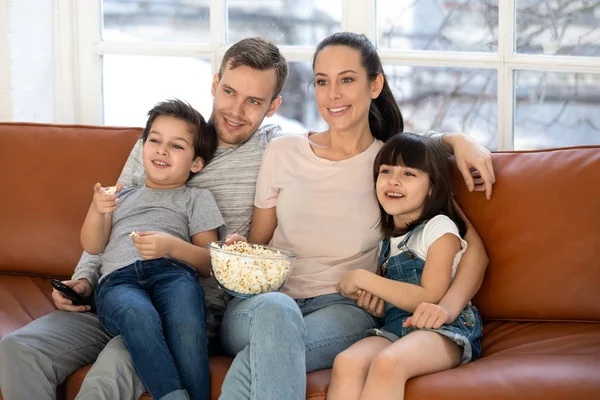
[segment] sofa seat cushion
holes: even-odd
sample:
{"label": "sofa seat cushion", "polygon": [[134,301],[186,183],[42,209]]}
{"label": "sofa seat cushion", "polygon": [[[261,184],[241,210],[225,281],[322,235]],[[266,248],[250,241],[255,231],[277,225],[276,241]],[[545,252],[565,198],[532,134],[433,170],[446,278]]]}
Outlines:
{"label": "sofa seat cushion", "polygon": [[548,400],[597,399],[600,387],[600,323],[563,323],[489,322],[484,327],[484,336],[482,356],[479,360],[455,369],[410,380],[407,385],[406,400],[424,400],[428,399],[445,400],[497,400]]}
{"label": "sofa seat cushion", "polygon": [[0,274],[0,338],[24,326],[34,320],[44,315],[56,310],[53,301],[51,297],[52,287],[50,283],[50,278],[46,278],[20,275]]}

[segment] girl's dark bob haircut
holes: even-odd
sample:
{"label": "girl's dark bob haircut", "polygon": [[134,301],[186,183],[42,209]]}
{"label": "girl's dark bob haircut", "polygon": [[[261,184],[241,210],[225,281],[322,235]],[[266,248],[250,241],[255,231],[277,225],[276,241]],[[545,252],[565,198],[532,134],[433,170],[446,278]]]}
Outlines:
{"label": "girl's dark bob haircut", "polygon": [[441,214],[448,216],[458,227],[460,235],[464,236],[466,229],[466,224],[454,206],[448,160],[443,148],[429,136],[405,132],[396,134],[387,140],[377,155],[374,163],[373,174],[376,182],[381,165],[397,166],[401,165],[423,171],[429,175],[431,189],[431,193],[425,202],[422,214],[414,221],[405,227],[395,227],[393,217],[385,212],[384,208],[379,204],[381,216],[381,226],[385,237],[399,236],[409,231],[421,223]]}

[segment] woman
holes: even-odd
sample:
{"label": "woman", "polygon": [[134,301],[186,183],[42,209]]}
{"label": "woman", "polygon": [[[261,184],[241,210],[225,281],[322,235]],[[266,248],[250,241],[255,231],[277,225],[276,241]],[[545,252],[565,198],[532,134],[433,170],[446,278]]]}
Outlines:
{"label": "woman", "polygon": [[[330,128],[323,132],[274,139],[267,148],[257,183],[254,216],[248,241],[294,250],[298,255],[292,273],[281,293],[268,293],[248,299],[234,299],[228,306],[221,328],[222,344],[227,352],[236,356],[223,384],[221,399],[305,399],[306,372],[331,367],[335,356],[363,337],[365,330],[377,327],[378,320],[371,313],[380,315],[382,302],[366,293],[356,302],[337,293],[336,285],[342,272],[360,268],[373,272],[377,270],[377,248],[382,235],[379,225],[379,208],[374,192],[372,169],[375,156],[386,139],[403,128],[402,118],[383,73],[380,60],[374,47],[365,36],[349,33],[336,33],[323,40],[317,48],[313,61],[318,109]],[[446,319],[454,319],[478,289],[487,263],[487,257],[480,239],[470,225],[465,239],[469,244],[455,281],[438,306],[420,307],[429,310],[424,314],[415,312],[414,322],[422,322],[420,316],[446,315]]]}

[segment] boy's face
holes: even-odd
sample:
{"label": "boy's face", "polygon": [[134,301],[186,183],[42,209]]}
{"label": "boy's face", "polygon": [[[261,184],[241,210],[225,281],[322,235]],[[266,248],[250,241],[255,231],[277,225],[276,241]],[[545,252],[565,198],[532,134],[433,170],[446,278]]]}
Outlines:
{"label": "boy's face", "polygon": [[232,146],[244,143],[254,134],[261,124],[265,117],[269,117],[273,115],[281,103],[280,95],[273,101],[277,80],[276,69],[260,70],[254,69],[247,66],[240,66],[234,69],[229,69],[229,62],[224,69],[223,75],[215,74],[211,90],[214,100],[211,118],[214,123],[218,138],[218,146]]}
{"label": "boy's face", "polygon": [[156,118],[153,123],[148,136],[143,145],[143,162],[146,175],[146,186],[161,189],[174,188],[184,185],[188,179],[190,172],[199,172],[203,166],[203,160],[199,157],[195,157],[194,144],[194,137],[186,121],[169,116],[163,115]]}

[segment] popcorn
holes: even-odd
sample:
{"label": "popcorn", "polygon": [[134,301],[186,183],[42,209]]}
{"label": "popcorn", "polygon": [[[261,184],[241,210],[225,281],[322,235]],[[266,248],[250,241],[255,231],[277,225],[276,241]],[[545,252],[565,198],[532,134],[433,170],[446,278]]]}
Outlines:
{"label": "popcorn", "polygon": [[109,186],[111,187],[102,188],[105,193],[108,194],[115,194],[117,189],[116,186]]}
{"label": "popcorn", "polygon": [[291,269],[294,254],[278,250],[273,250],[264,246],[242,242],[236,242],[229,245],[213,243],[209,245],[211,260],[211,265],[214,277],[220,285],[226,289],[245,295],[251,295],[274,291],[278,291],[284,284]]}
{"label": "popcorn", "polygon": [[129,235],[129,237],[133,239],[134,238],[139,238],[140,236],[139,234],[134,231],[132,231]]}

